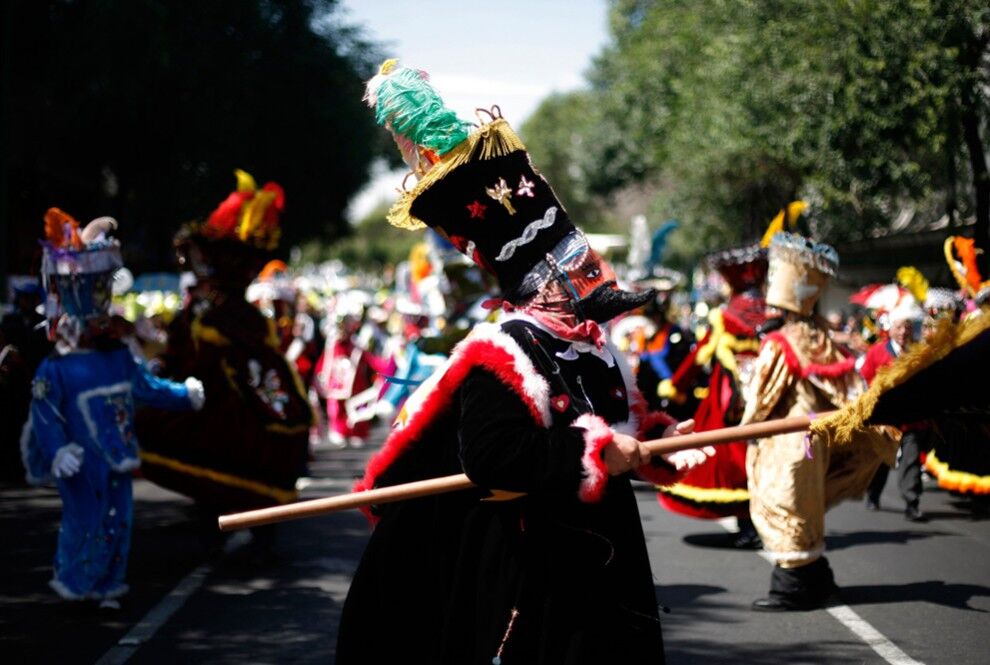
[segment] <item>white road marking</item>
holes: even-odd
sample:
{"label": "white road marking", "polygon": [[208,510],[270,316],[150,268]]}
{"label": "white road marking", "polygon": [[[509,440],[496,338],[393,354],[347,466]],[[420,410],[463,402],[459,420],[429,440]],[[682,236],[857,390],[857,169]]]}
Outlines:
{"label": "white road marking", "polygon": [[[839,604],[827,607],[826,611],[845,627],[862,640],[890,665],[924,665],[923,663],[912,658],[848,606]],[[717,520],[719,524],[729,532],[735,532],[736,522],[734,518],[725,518]],[[771,564],[775,563],[768,552],[762,550],[756,553]]]}
{"label": "white road marking", "polygon": [[[186,602],[202,585],[214,568],[214,563],[204,563],[196,568],[184,578],[125,635],[97,661],[95,665],[120,665],[127,662],[142,645],[153,637],[157,632]],[[224,548],[224,555],[228,555],[250,543],[252,539],[250,532],[240,530],[227,539]]]}
{"label": "white road marking", "polygon": [[158,630],[165,624],[174,613],[180,609],[194,592],[199,589],[213,568],[212,564],[203,564],[195,569],[179,582],[177,586],[155,606],[123,637],[97,661],[96,665],[119,665],[128,661],[140,647],[144,643],[153,637]]}
{"label": "white road marking", "polygon": [[919,661],[913,659],[846,605],[836,605],[826,609],[828,613],[859,637],[881,657],[892,665],[924,665]]}

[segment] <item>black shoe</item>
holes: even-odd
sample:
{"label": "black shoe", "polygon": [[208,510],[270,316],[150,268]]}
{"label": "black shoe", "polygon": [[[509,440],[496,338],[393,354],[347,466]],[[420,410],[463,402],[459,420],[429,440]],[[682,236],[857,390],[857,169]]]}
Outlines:
{"label": "black shoe", "polygon": [[905,510],[905,519],[912,522],[916,522],[921,523],[929,521],[927,517],[917,506],[908,506]]}
{"label": "black shoe", "polygon": [[872,512],[876,512],[880,510],[879,500],[874,500],[870,498],[867,498],[865,504],[866,510]]}
{"label": "black shoe", "polygon": [[830,589],[812,597],[799,597],[791,598],[773,595],[753,601],[751,607],[754,611],[767,612],[809,611],[820,609],[838,603],[837,587],[833,585]]}
{"label": "black shoe", "polygon": [[753,602],[751,606],[752,610],[762,612],[774,612],[803,611],[810,608],[801,603],[794,602],[781,597],[773,596],[759,599]]}
{"label": "black shoe", "polygon": [[750,608],[755,611],[766,612],[778,612],[791,611],[794,609],[791,606],[780,599],[771,597],[754,600]]}
{"label": "black shoe", "polygon": [[756,532],[747,530],[739,532],[736,537],[732,542],[733,549],[748,550],[758,550],[763,548],[762,540]]}

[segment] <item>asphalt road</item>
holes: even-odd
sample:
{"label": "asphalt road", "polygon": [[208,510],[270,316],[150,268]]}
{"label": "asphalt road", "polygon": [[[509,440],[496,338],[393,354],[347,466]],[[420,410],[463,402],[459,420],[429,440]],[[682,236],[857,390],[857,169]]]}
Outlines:
{"label": "asphalt road", "polygon": [[[274,558],[257,557],[241,536],[227,541],[183,498],[138,479],[134,543],[128,576],[132,589],[120,611],[97,610],[93,605],[61,602],[47,588],[59,513],[59,499],[53,490],[0,485],[0,653],[6,663],[332,663],[337,622],[351,574],[369,533],[363,516],[355,512],[285,524],[278,528]],[[990,662],[990,519],[972,516],[955,498],[939,491],[927,491],[921,505],[933,519],[924,525],[904,521],[891,479],[881,513],[867,513],[859,503],[844,504],[828,514],[828,552],[846,608],[780,615],[752,613],[748,603],[766,592],[771,566],[755,552],[707,547],[726,533],[720,524],[675,516],[661,509],[646,486],[638,495],[656,580],[658,601],[671,610],[664,617],[669,663],[982,663]],[[307,498],[347,491],[372,449],[355,450],[322,450],[310,468],[313,481],[303,491]]]}

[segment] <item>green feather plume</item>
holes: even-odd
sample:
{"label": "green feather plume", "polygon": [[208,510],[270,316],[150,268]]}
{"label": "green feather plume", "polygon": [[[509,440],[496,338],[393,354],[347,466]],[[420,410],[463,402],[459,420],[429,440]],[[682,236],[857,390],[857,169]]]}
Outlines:
{"label": "green feather plume", "polygon": [[376,120],[381,126],[389,125],[393,131],[407,138],[416,144],[431,150],[441,156],[450,151],[468,137],[471,124],[458,118],[455,112],[445,106],[442,99],[425,78],[424,74],[411,68],[397,67],[386,75],[378,77],[376,89],[368,93],[375,101]]}

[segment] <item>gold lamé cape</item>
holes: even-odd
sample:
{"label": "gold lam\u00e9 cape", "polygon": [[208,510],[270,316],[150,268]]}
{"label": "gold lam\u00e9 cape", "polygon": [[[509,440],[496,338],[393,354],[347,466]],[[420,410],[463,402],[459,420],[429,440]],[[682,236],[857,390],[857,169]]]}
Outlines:
{"label": "gold lam\u00e9 cape", "polygon": [[[747,450],[747,469],[751,516],[767,550],[781,567],[798,567],[815,561],[824,551],[824,513],[840,501],[861,496],[881,462],[893,463],[898,441],[897,434],[878,428],[867,428],[857,431],[850,443],[830,446],[821,435],[800,432],[759,439]],[[824,412],[841,407],[860,395],[866,386],[855,370],[853,358],[831,340],[826,331],[808,320],[788,323],[765,338],[748,382],[744,387],[745,410],[742,422],[749,423]]]}

